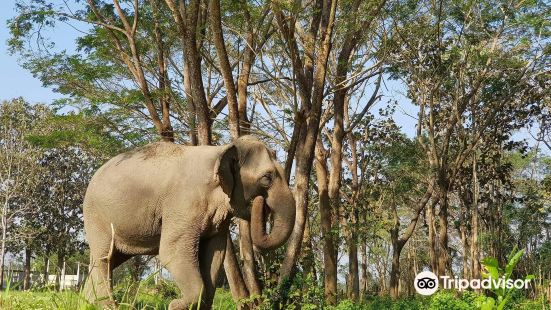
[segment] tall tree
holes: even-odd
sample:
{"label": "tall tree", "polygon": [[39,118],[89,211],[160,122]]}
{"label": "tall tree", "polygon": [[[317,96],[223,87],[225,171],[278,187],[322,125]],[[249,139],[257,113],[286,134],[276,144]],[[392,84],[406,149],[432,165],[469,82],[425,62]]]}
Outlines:
{"label": "tall tree", "polygon": [[[285,44],[285,49],[290,57],[294,75],[301,103],[300,109],[297,111],[295,127],[292,139],[296,141],[296,149],[289,149],[287,161],[295,159],[295,191],[296,209],[295,226],[288,243],[286,254],[281,267],[279,278],[280,285],[286,284],[293,275],[293,269],[299,257],[306,223],[309,194],[310,177],[321,117],[328,57],[331,50],[331,46],[336,17],[337,1],[315,1],[312,6],[307,8],[311,13],[311,18],[306,35],[302,38],[297,34],[295,22],[299,12],[293,11],[285,12],[284,4],[280,2],[274,2],[272,6],[278,27],[278,31]],[[300,51],[298,42],[301,38],[305,51]]]}
{"label": "tall tree", "polygon": [[3,287],[5,258],[8,244],[23,236],[23,232],[13,229],[21,217],[31,214],[36,215],[33,211],[35,207],[34,202],[27,199],[35,191],[37,178],[42,177],[38,173],[37,161],[38,151],[25,139],[40,119],[46,117],[47,109],[42,106],[32,106],[20,98],[9,101],[3,101],[0,105],[0,211],[1,232],[0,238],[0,287]]}
{"label": "tall tree", "polygon": [[487,2],[481,5],[473,2],[421,2],[407,8],[410,14],[394,23],[396,34],[393,48],[397,48],[394,71],[398,75],[403,76],[408,87],[408,96],[419,108],[417,137],[426,152],[434,175],[433,179],[438,189],[440,200],[438,216],[438,274],[449,274],[451,270],[451,260],[448,238],[449,193],[453,190],[459,170],[486,135],[493,135],[498,128],[507,128],[499,133],[509,132],[527,122],[529,114],[545,96],[545,86],[548,82],[543,76],[548,58],[543,51],[545,38],[540,35],[546,13],[540,12],[530,22],[526,22],[527,16],[533,16],[537,3]]}
{"label": "tall tree", "polygon": [[[370,32],[365,29],[377,29],[373,24],[383,6],[386,1],[370,2],[355,1],[340,4],[339,11],[350,18],[336,28],[336,37],[340,39],[333,47],[336,58],[334,65],[331,60],[329,65],[336,67],[336,75],[328,77],[332,86],[330,90],[333,96],[332,103],[332,115],[325,114],[321,122],[322,130],[331,117],[333,121],[331,134],[320,132],[323,138],[318,139],[316,150],[316,172],[318,183],[321,228],[323,236],[324,248],[324,288],[327,301],[331,304],[335,304],[337,300],[337,249],[332,231],[336,231],[335,226],[339,221],[341,179],[342,177],[343,147],[347,132],[351,132],[368,110],[378,99],[377,93],[381,82],[381,78],[377,79],[375,90],[369,99],[358,113],[352,116],[353,121],[345,125],[345,120],[349,112],[348,102],[354,91],[358,91],[360,85],[378,72],[380,68],[376,65],[366,69],[368,63],[374,61],[373,57],[376,52],[368,50],[365,57],[352,57],[364,52],[360,47],[363,42],[375,35],[375,31]],[[326,149],[323,142],[325,138],[329,141],[330,148]],[[358,296],[356,291],[351,297],[356,300]],[[359,61],[352,61],[353,58],[359,58]],[[330,106],[326,108],[326,112],[331,110]],[[354,71],[354,76],[347,76]],[[331,165],[326,164],[329,158]]]}

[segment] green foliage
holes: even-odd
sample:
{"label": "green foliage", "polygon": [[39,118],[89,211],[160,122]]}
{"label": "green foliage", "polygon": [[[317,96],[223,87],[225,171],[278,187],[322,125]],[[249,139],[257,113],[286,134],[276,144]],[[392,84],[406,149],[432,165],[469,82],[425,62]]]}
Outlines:
{"label": "green foliage", "polygon": [[478,301],[479,303],[482,297],[483,300],[485,296],[480,296],[470,292],[466,292],[457,297],[457,292],[447,292],[441,291],[431,297],[430,310],[468,310],[477,308]]}
{"label": "green foliage", "polygon": [[35,133],[27,136],[26,139],[33,144],[45,148],[51,148],[67,146],[80,146],[96,152],[105,156],[113,155],[119,152],[124,146],[121,140],[110,134],[108,126],[103,122],[101,118],[88,115],[84,113],[71,113],[63,115],[52,115],[46,119],[36,128]]}
{"label": "green foliage", "polygon": [[[498,263],[497,259],[490,257],[484,258],[481,262],[487,272],[483,273],[483,277],[489,279],[496,279],[503,278],[505,281],[511,278],[514,269],[524,253],[524,249],[518,250],[515,248],[510,254],[505,268],[501,268]],[[494,293],[497,298],[497,300],[490,296],[483,302],[481,304],[481,309],[486,310],[498,309],[499,310],[503,309],[510,301],[516,289],[515,288],[499,287],[494,286],[493,281],[490,291]],[[530,280],[534,279],[534,275],[526,275],[525,280]]]}
{"label": "green foliage", "polygon": [[22,292],[16,291],[12,291],[7,294],[3,294],[0,298],[0,308],[4,309],[17,310],[46,309],[71,310],[95,310],[97,308],[89,304],[80,296],[76,293],[72,291],[56,292],[52,291],[46,292],[38,292],[28,291]]}
{"label": "green foliage", "polygon": [[[70,291],[57,292],[52,290],[48,291],[13,291],[3,292],[0,296],[0,309],[13,310],[53,309],[62,310],[99,310],[99,308],[86,302],[78,292]],[[171,282],[162,281],[157,287],[151,283],[142,285],[140,290],[133,295],[123,296],[115,296],[124,299],[119,299],[119,305],[118,309],[123,310],[145,309],[160,310],[168,309],[168,305],[173,298],[178,295],[178,290],[175,285]],[[232,299],[230,291],[218,289],[215,296],[212,309],[225,310],[235,309],[235,304]],[[119,294],[128,289],[123,285],[115,287],[115,294]]]}
{"label": "green foliage", "polygon": [[342,301],[336,306],[333,307],[331,306],[326,307],[326,309],[333,310],[358,310],[362,308],[360,304],[356,304],[352,301],[347,299]]}
{"label": "green foliage", "polygon": [[[472,292],[459,293],[448,291],[441,291],[429,297],[410,297],[393,300],[387,296],[373,296],[362,302],[355,303],[347,299],[343,300],[336,306],[323,306],[319,304],[303,304],[301,309],[355,310],[459,310],[482,309],[484,302],[491,299],[483,295]],[[52,309],[67,310],[95,310],[99,308],[87,303],[77,292],[71,291],[58,292],[54,291],[31,291],[23,292],[11,290],[0,294],[0,308],[12,310]],[[125,297],[120,294],[127,290],[127,283],[115,286],[115,294],[119,301],[119,309],[156,309],[161,310],[168,309],[168,304],[178,293],[177,287],[171,281],[162,281],[156,286],[150,281],[143,281],[139,291]],[[514,299],[507,309],[529,310],[534,309],[548,310],[549,308],[545,299],[528,300],[523,298]],[[214,299],[213,310],[234,310],[236,306],[229,291],[225,289],[217,289]],[[259,307],[261,309],[271,307],[265,300]],[[293,309],[292,305],[284,309]]]}
{"label": "green foliage", "polygon": [[224,310],[231,310],[236,309],[236,305],[234,301],[230,291],[228,290],[223,289],[219,288],[216,292],[213,302],[213,309]]}
{"label": "green foliage", "polygon": [[247,300],[239,301],[244,303],[253,302],[259,302],[260,309],[272,309],[275,304],[280,304],[282,297],[280,294],[286,294],[287,302],[285,306],[286,309],[317,309],[325,305],[323,288],[318,285],[311,274],[307,274],[299,273],[294,277],[292,282],[287,284],[283,290],[279,289],[276,282],[271,280],[266,281],[266,286],[261,297],[253,296]]}
{"label": "green foliage", "polygon": [[513,308],[515,309],[522,310],[527,310],[538,309],[547,310],[551,309],[551,306],[544,296],[540,296],[539,298],[533,299],[524,299],[526,298],[516,301],[516,302]]}
{"label": "green foliage", "polygon": [[362,309],[373,310],[381,309],[396,310],[406,309],[407,310],[416,310],[427,309],[430,299],[426,298],[418,298],[412,297],[404,298],[396,300],[392,300],[389,296],[377,296],[368,298],[368,300],[362,304]]}

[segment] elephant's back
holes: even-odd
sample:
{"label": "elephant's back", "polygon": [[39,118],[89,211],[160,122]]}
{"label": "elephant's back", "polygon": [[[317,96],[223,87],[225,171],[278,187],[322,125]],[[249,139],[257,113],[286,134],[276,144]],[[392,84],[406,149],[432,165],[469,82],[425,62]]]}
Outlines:
{"label": "elephant's back", "polygon": [[[160,220],[163,205],[172,200],[175,195],[194,190],[195,184],[208,182],[207,174],[212,177],[209,166],[215,166],[212,162],[215,158],[213,150],[218,147],[206,147],[184,146],[166,142],[159,142],[150,144],[116,156],[99,168],[90,181],[84,200],[84,212],[85,222],[97,224],[113,223],[121,229],[135,232],[138,225],[142,234],[155,234]],[[210,173],[204,173],[206,169]]]}
{"label": "elephant's back", "polygon": [[112,158],[99,168],[94,177],[101,177],[102,174],[109,173],[114,170],[132,168],[138,165],[145,168],[152,165],[158,165],[162,163],[168,163],[173,159],[182,157],[191,150],[187,147],[167,142],[157,142],[148,144],[120,154]]}
{"label": "elephant's back", "polygon": [[153,188],[159,189],[164,185],[168,185],[167,183],[174,173],[177,165],[178,157],[183,157],[185,153],[184,149],[172,143],[159,142],[149,144],[115,156],[99,168],[91,179],[87,192],[87,196],[93,195],[97,192],[101,192],[102,196],[116,195],[118,193],[129,198],[133,196],[142,194],[145,195],[152,194]]}

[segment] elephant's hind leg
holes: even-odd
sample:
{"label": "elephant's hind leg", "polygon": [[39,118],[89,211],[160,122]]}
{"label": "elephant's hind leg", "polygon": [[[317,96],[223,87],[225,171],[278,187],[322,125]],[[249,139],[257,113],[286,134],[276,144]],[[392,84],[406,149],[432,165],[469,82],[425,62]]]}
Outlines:
{"label": "elephant's hind leg", "polygon": [[91,250],[90,257],[89,274],[84,289],[85,298],[90,302],[95,304],[98,303],[104,305],[113,304],[111,289],[111,282],[110,275],[111,271],[110,260],[108,260],[106,255],[101,255],[105,253]]}
{"label": "elephant's hind leg", "polygon": [[87,227],[87,233],[89,237],[90,253],[90,257],[89,274],[83,289],[85,297],[90,303],[97,304],[103,307],[114,307],[115,305],[112,294],[112,270],[132,256],[123,254],[117,251],[114,244],[114,229],[112,228],[110,234],[95,227]]}
{"label": "elephant's hind leg", "polygon": [[117,267],[133,256],[124,254],[123,254],[114,250],[109,260],[106,256],[97,255],[99,254],[93,255],[91,250],[90,259],[90,264],[89,275],[84,288],[85,296],[88,301],[104,306],[114,307],[115,305],[112,294],[112,275],[113,269]]}

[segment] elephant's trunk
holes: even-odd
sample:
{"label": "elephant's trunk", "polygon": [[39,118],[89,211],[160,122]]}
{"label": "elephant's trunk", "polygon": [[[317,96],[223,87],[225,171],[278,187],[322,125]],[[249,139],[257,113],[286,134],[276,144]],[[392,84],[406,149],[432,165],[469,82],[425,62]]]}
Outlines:
{"label": "elephant's trunk", "polygon": [[[276,248],[282,245],[289,237],[294,227],[295,215],[295,202],[291,192],[287,189],[288,192],[283,197],[276,195],[272,199],[269,194],[266,200],[262,196],[256,197],[253,201],[251,216],[251,236],[254,245],[264,250],[268,250]],[[270,233],[266,234],[265,226],[268,214],[264,214],[264,209],[265,201],[273,217],[273,225]]]}

